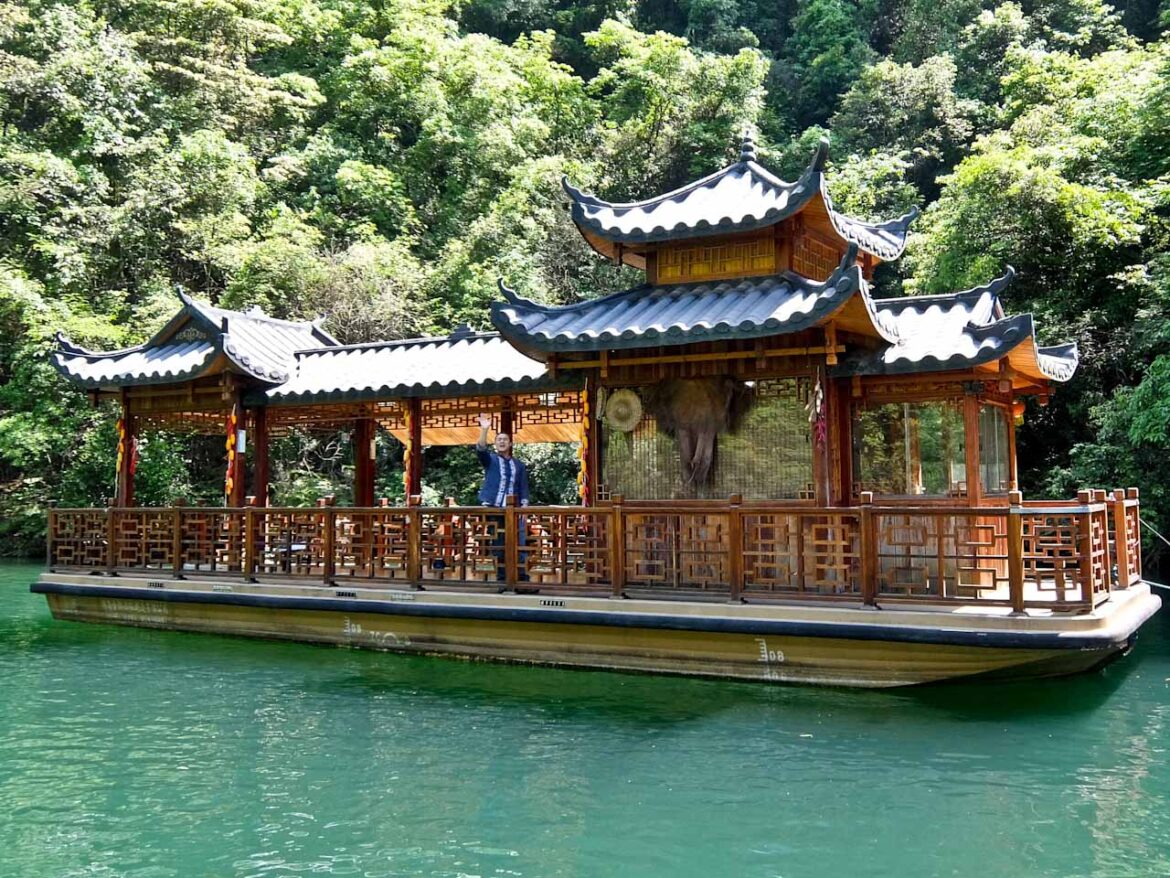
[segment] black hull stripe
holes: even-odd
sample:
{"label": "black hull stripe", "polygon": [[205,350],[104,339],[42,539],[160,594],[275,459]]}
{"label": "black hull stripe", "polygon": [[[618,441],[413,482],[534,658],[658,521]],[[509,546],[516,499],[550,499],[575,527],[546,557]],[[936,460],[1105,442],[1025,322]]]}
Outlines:
{"label": "black hull stripe", "polygon": [[713,633],[807,637],[1020,649],[1107,650],[1124,647],[1133,631],[1121,635],[1105,632],[1072,635],[1041,631],[991,631],[930,629],[905,626],[789,620],[738,619],[638,613],[432,604],[328,598],[314,598],[217,592],[213,593],[36,582],[31,587],[32,593],[107,598],[327,612],[481,620],[485,621],[585,625],[625,628],[660,629]]}

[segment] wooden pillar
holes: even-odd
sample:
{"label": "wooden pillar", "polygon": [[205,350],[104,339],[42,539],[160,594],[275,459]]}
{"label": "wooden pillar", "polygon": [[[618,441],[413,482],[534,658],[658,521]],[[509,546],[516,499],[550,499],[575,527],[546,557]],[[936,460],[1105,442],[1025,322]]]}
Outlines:
{"label": "wooden pillar", "polygon": [[407,440],[404,457],[405,496],[408,498],[415,495],[420,495],[422,491],[422,422],[421,401],[415,397],[407,401]]}
{"label": "wooden pillar", "polygon": [[114,507],[133,507],[135,502],[134,480],[137,452],[137,425],[135,417],[130,413],[127,390],[123,389],[121,396],[121,414],[117,426],[117,448]]}
{"label": "wooden pillar", "polygon": [[969,393],[964,398],[964,406],[963,410],[965,433],[965,462],[967,479],[968,506],[978,506],[982,498],[982,488],[980,476],[979,401],[976,395]]}
{"label": "wooden pillar", "polygon": [[1007,524],[1008,574],[1010,600],[1013,614],[1025,613],[1023,539],[1023,499],[1020,491],[1013,489],[1009,493],[1009,507]]}
{"label": "wooden pillar", "polygon": [[1006,413],[1007,421],[1008,452],[1009,462],[1009,490],[1019,490],[1017,460],[1016,427],[1015,409],[1016,403],[1014,397]]}
{"label": "wooden pillar", "polygon": [[515,418],[512,406],[513,402],[511,397],[505,397],[501,411],[500,416],[498,432],[506,433],[514,443],[515,439],[514,432]]}
{"label": "wooden pillar", "polygon": [[582,395],[582,404],[581,447],[579,453],[578,495],[583,506],[592,506],[596,500],[597,472],[597,452],[598,444],[597,419],[595,415],[597,397],[596,378],[588,375]]}
{"label": "wooden pillar", "polygon": [[375,486],[375,448],[376,426],[372,419],[363,418],[355,422],[353,438],[354,472],[353,501],[355,506],[370,507],[374,506]]}
{"label": "wooden pillar", "polygon": [[231,397],[231,403],[225,423],[226,472],[225,477],[225,506],[239,508],[245,505],[246,488],[245,481],[245,450],[239,447],[244,436],[243,410],[239,392],[234,392]]}
{"label": "wooden pillar", "polygon": [[269,505],[270,482],[269,435],[267,409],[264,405],[252,410],[252,445],[254,458],[252,492],[255,498],[255,505],[265,507]]}

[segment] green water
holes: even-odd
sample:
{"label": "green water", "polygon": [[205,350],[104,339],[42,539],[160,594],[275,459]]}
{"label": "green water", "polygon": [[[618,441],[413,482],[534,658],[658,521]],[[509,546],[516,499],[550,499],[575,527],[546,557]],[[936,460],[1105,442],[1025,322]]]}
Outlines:
{"label": "green water", "polygon": [[41,597],[27,593],[36,567],[0,566],[0,876],[246,876],[318,874],[368,876],[1139,876],[1170,875],[1170,626],[1162,614],[1148,625],[1133,656],[1093,675],[1031,685],[946,687],[892,693],[788,688],[510,667],[52,621]]}

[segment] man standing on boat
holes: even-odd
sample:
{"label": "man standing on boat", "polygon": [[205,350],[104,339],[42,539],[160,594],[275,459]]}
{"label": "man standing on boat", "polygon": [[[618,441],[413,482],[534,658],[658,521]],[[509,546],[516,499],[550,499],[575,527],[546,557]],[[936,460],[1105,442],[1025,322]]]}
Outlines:
{"label": "man standing on boat", "polygon": [[480,505],[502,507],[506,505],[506,497],[511,494],[516,495],[518,504],[526,507],[529,503],[528,477],[525,465],[514,457],[512,451],[513,443],[508,433],[497,432],[493,445],[494,450],[488,449],[487,438],[492,421],[489,414],[481,414],[478,419],[480,434],[476,444],[476,454],[485,471],[483,484],[478,495]]}
{"label": "man standing on boat", "polygon": [[[497,432],[493,445],[494,450],[489,450],[487,442],[488,432],[492,422],[491,416],[483,412],[479,417],[480,434],[476,444],[477,457],[484,468],[484,479],[478,497],[481,506],[504,507],[508,496],[515,495],[520,506],[529,506],[529,491],[527,470],[524,464],[513,456],[511,436],[505,432]],[[499,516],[496,525],[496,533],[492,543],[497,561],[497,580],[503,582],[506,578],[504,548],[506,536],[503,516]],[[521,524],[519,542],[523,543],[523,524]],[[520,579],[526,581],[527,577],[521,569]]]}

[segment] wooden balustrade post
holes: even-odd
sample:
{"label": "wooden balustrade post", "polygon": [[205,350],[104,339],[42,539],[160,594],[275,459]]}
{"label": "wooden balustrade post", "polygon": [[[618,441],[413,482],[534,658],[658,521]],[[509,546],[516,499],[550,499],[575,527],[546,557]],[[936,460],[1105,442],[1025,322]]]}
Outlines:
{"label": "wooden balustrade post", "polygon": [[625,519],[622,507],[624,497],[620,494],[613,494],[611,500],[611,564],[612,596],[618,598],[623,597],[625,582]]}
{"label": "wooden balustrade post", "polygon": [[414,588],[422,590],[422,583],[421,512],[419,508],[422,498],[416,494],[407,497],[407,577]]}
{"label": "wooden balustrade post", "polygon": [[335,549],[336,545],[336,513],[330,498],[325,502],[321,517],[322,526],[324,530],[323,537],[323,581],[329,587],[334,584],[336,569]]}
{"label": "wooden balustrade post", "polygon": [[1128,525],[1125,504],[1125,489],[1114,489],[1109,505],[1111,509],[1117,571],[1116,583],[1118,588],[1125,589],[1130,585],[1129,566]]}
{"label": "wooden balustrade post", "polygon": [[259,544],[256,519],[258,506],[267,504],[259,497],[253,496],[248,499],[248,504],[245,509],[244,544],[245,542],[243,573],[247,582],[255,582],[258,563]]}
{"label": "wooden balustrade post", "polygon": [[107,508],[107,573],[112,576],[117,575],[116,568],[116,529],[117,527],[115,510],[112,506]]}
{"label": "wooden balustrade post", "polygon": [[504,554],[505,584],[510,589],[514,589],[518,580],[518,542],[519,524],[517,501],[516,496],[511,494],[506,497],[504,510],[505,538]]}
{"label": "wooden balustrade post", "polygon": [[47,520],[45,565],[47,570],[51,572],[53,568],[54,550],[54,536],[56,532],[56,513],[55,509],[56,501],[50,500],[48,506]]}
{"label": "wooden balustrade post", "polygon": [[[1109,511],[1107,505],[1108,493],[1103,489],[1094,489],[1092,495],[1094,504],[1099,504],[1104,508],[1100,511],[1102,534],[1102,569],[1104,580],[1104,586],[1107,593],[1111,591],[1113,586],[1111,573],[1113,554],[1110,547],[1109,532]],[[1096,513],[1089,513],[1090,527],[1091,528],[1093,517]]]}
{"label": "wooden balustrade post", "polygon": [[1007,519],[1007,534],[1009,596],[1013,613],[1020,614],[1025,612],[1023,546],[1023,501],[1022,492],[1013,489],[1009,494],[1009,505]]}
{"label": "wooden balustrade post", "polygon": [[878,552],[876,523],[873,507],[874,492],[864,491],[860,495],[860,525],[861,582],[862,604],[867,607],[876,607],[878,587]]}
{"label": "wooden balustrade post", "polygon": [[732,494],[729,499],[728,523],[729,539],[729,558],[728,569],[730,584],[730,602],[741,602],[744,583],[743,559],[745,550],[742,527],[742,494]]}
{"label": "wooden balustrade post", "polygon": [[181,500],[176,500],[172,515],[172,578],[178,580],[183,579],[183,541]]}
{"label": "wooden balustrade post", "polygon": [[1136,557],[1131,559],[1131,563],[1134,569],[1137,579],[1140,580],[1142,576],[1141,536],[1140,523],[1139,489],[1135,487],[1126,488],[1126,499],[1134,501],[1139,510],[1135,530],[1135,535],[1137,552]]}
{"label": "wooden balustrade post", "polygon": [[[1078,564],[1081,588],[1081,597],[1087,611],[1092,611],[1094,604],[1094,590],[1092,555],[1091,512],[1087,510],[1075,513],[1076,519],[1076,541],[1079,560]],[[1077,494],[1077,504],[1082,507],[1088,507],[1093,498],[1093,492],[1089,490],[1080,490]]]}

